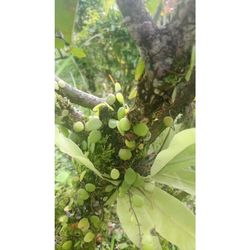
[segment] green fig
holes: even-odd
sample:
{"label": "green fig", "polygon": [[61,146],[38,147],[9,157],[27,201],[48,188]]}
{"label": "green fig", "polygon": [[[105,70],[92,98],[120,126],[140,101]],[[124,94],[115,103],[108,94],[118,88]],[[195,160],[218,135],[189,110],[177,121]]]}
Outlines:
{"label": "green fig", "polygon": [[124,104],[124,98],[122,94],[123,93],[117,93],[116,96],[117,101],[122,104]]}
{"label": "green fig", "polygon": [[120,107],[117,112],[117,116],[118,120],[120,120],[125,117],[126,113],[125,112],[125,108],[124,107]]}
{"label": "green fig", "polygon": [[90,225],[88,219],[86,218],[82,218],[78,223],[78,225],[77,225],[79,229],[80,229],[84,232],[85,232],[89,229]]}
{"label": "green fig", "polygon": [[120,89],[122,89],[120,84],[117,82],[115,84],[115,92],[118,92],[122,90]]}
{"label": "green fig", "polygon": [[74,123],[73,126],[74,131],[78,133],[83,131],[84,129],[84,124],[80,121],[78,121]]}
{"label": "green fig", "polygon": [[164,117],[163,121],[165,126],[168,127],[172,127],[174,121],[172,117],[168,116],[167,116],[165,117]]}
{"label": "green fig", "polygon": [[73,242],[71,240],[67,240],[69,241],[64,242],[62,246],[62,250],[71,250],[73,246]]}
{"label": "green fig", "polygon": [[115,103],[116,99],[115,95],[113,94],[109,94],[107,97],[106,101],[109,105],[113,105]]}
{"label": "green fig", "polygon": [[77,193],[78,197],[84,200],[87,200],[89,198],[89,194],[88,193],[85,189],[81,188],[80,188]]}
{"label": "green fig", "polygon": [[112,169],[110,174],[111,178],[115,180],[119,178],[120,174],[119,170],[115,168]]}
{"label": "green fig", "polygon": [[132,155],[131,151],[128,149],[120,149],[118,154],[120,158],[121,159],[125,161],[131,159]]}
{"label": "green fig", "polygon": [[144,123],[140,123],[136,124],[133,128],[133,132],[138,136],[142,137],[146,136],[149,130],[148,126]]}
{"label": "green fig", "polygon": [[127,117],[122,118],[119,122],[119,126],[122,131],[128,131],[130,129],[131,125],[131,124]]}
{"label": "green fig", "polygon": [[94,116],[90,118],[88,122],[86,122],[85,126],[87,131],[97,130],[98,129],[102,126],[102,123],[100,119],[98,118],[100,117]]}
{"label": "green fig", "polygon": [[93,232],[89,231],[85,236],[84,238],[84,242],[88,242],[87,243],[92,241],[95,237],[95,234]]}
{"label": "green fig", "polygon": [[91,183],[87,183],[85,186],[86,191],[89,192],[94,192],[96,188],[96,186],[95,185]]}
{"label": "green fig", "polygon": [[108,123],[108,126],[112,129],[116,128],[117,124],[117,120],[113,119],[110,119]]}
{"label": "green fig", "polygon": [[88,137],[88,142],[91,143],[96,143],[100,140],[102,136],[100,131],[98,130],[95,130],[91,131]]}

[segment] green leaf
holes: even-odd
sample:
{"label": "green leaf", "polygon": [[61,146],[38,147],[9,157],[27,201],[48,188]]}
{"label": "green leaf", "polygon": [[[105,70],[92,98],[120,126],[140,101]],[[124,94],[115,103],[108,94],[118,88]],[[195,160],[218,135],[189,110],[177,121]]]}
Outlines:
{"label": "green leaf", "polygon": [[177,199],[171,195],[156,187],[152,192],[146,192],[147,204],[146,208],[151,215],[152,219],[155,223],[155,230],[163,237],[167,240],[174,244],[182,250],[195,250],[195,217],[191,211],[181,202]]}
{"label": "green leaf", "polygon": [[190,64],[189,68],[185,76],[185,80],[188,81],[189,81],[192,74],[193,69],[195,65],[195,46],[193,46],[192,49]]}
{"label": "green leaf", "polygon": [[135,189],[130,189],[130,194],[139,196],[144,199],[144,203],[142,207],[132,207],[131,209],[129,195],[127,194],[122,197],[118,197],[117,202],[117,213],[124,231],[132,242],[137,246],[139,246],[139,230],[137,222],[133,212],[134,210],[139,223],[143,242],[147,241],[153,243],[153,247],[148,249],[161,249],[158,238],[159,237],[153,236],[152,231],[155,231],[168,241],[180,248],[180,250],[195,250],[195,218],[192,212],[180,201],[171,195],[156,187],[150,193],[145,190],[142,192]]}
{"label": "green leaf", "polygon": [[103,5],[106,16],[107,14],[108,16],[109,10],[115,2],[115,0],[103,0]]}
{"label": "green leaf", "polygon": [[71,50],[72,55],[78,58],[82,58],[87,56],[86,55],[84,51],[82,50],[84,49],[73,47]]}
{"label": "green leaf", "polygon": [[60,49],[64,48],[65,43],[64,42],[62,39],[56,38],[55,39],[55,48]]}
{"label": "green leaf", "polygon": [[160,183],[166,184],[185,191],[191,194],[195,194],[195,172],[191,167],[195,165],[195,129],[188,129],[182,131],[175,135],[169,146],[166,150],[161,151],[157,156],[155,160],[151,169],[151,175],[152,179]]}
{"label": "green leaf", "polygon": [[78,0],[55,0],[55,27],[56,31],[62,32],[66,41],[66,42],[71,43],[71,38],[74,24],[76,8],[77,6]]}
{"label": "green leaf", "polygon": [[144,61],[140,56],[140,58],[137,64],[135,71],[135,80],[136,80],[138,81],[141,77],[144,71],[145,65]]}
{"label": "green leaf", "polygon": [[61,151],[66,154],[73,158],[91,170],[95,173],[100,177],[103,178],[100,172],[96,169],[91,161],[85,156],[81,150],[73,141],[68,138],[66,138],[63,134],[59,132],[58,128],[56,126],[55,137],[55,143],[56,145],[60,150]]}
{"label": "green leaf", "polygon": [[137,87],[134,87],[131,91],[128,98],[129,100],[134,99],[137,95]]}
{"label": "green leaf", "polygon": [[[159,240],[158,236],[154,236],[151,234],[151,230],[154,229],[154,222],[151,217],[149,209],[145,209],[145,206],[138,208],[139,207],[134,207],[132,211],[130,204],[130,200],[128,194],[127,194],[122,197],[118,197],[117,202],[117,213],[123,229],[131,241],[138,247],[139,247],[139,241],[140,237],[138,225],[135,217],[133,213],[134,209],[136,216],[139,222],[140,226],[142,241],[144,243],[148,242],[148,244],[153,244],[153,248],[149,248],[149,249],[156,250],[162,250]],[[136,194],[140,196],[144,199],[145,198],[138,190]],[[136,192],[135,189],[133,193]]]}

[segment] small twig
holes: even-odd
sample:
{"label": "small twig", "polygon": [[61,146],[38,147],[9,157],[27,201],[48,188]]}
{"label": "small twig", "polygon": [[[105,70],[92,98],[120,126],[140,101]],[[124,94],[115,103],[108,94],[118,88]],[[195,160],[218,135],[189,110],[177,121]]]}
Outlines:
{"label": "small twig", "polygon": [[132,205],[131,197],[131,193],[132,192],[128,191],[128,195],[129,199],[130,207],[135,217],[138,228],[139,234],[139,250],[142,250],[142,236],[140,224],[138,218]]}

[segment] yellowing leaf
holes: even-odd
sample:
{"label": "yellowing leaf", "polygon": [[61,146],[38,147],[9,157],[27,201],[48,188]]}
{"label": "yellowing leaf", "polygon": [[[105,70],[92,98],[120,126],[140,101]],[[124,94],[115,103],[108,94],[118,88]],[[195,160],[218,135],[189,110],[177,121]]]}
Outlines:
{"label": "yellowing leaf", "polygon": [[128,98],[129,100],[134,99],[137,95],[137,87],[134,87],[131,91]]}
{"label": "yellowing leaf", "polygon": [[140,56],[140,58],[137,64],[135,71],[135,80],[136,80],[138,81],[141,77],[144,71],[145,65],[144,61]]}
{"label": "yellowing leaf", "polygon": [[115,2],[115,0],[103,0],[103,4],[104,10],[106,15],[108,15],[109,10]]}
{"label": "yellowing leaf", "polygon": [[72,55],[78,58],[82,58],[86,56],[85,52],[82,50],[84,49],[73,47],[71,50]]}

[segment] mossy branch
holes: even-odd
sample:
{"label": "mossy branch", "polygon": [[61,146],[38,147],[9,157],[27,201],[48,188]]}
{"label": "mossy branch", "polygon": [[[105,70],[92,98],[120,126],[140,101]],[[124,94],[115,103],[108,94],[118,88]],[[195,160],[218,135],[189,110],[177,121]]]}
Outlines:
{"label": "mossy branch", "polygon": [[55,79],[55,80],[57,84],[56,92],[63,96],[68,98],[71,102],[87,108],[92,108],[101,103],[105,101],[105,98],[100,98],[91,94],[84,92],[74,87],[67,83],[63,80],[56,76]]}

